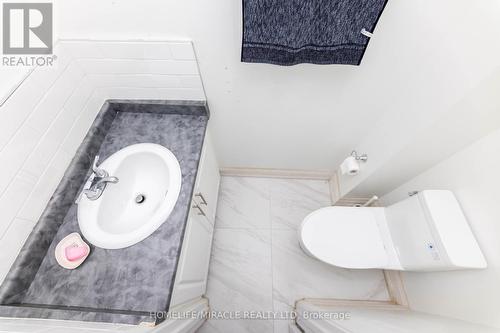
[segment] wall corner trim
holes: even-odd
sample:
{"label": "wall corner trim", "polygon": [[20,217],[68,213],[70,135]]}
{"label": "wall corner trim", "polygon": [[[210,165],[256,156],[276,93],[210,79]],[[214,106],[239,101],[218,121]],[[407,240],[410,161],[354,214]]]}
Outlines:
{"label": "wall corner trim", "polygon": [[231,167],[226,168],[221,168],[220,170],[221,176],[244,177],[252,177],[273,178],[296,179],[322,180],[329,181],[332,177],[332,172],[327,170],[302,170],[284,169],[262,168],[251,168]]}
{"label": "wall corner trim", "polygon": [[386,282],[388,291],[392,302],[398,305],[404,306],[405,307],[409,307],[409,304],[403,281],[402,276],[400,271],[390,270],[384,270],[384,275]]}

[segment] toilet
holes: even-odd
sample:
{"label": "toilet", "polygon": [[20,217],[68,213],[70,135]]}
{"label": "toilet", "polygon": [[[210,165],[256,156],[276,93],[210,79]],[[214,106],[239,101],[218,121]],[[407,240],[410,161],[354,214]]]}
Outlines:
{"label": "toilet", "polygon": [[415,271],[441,271],[463,269],[478,269],[487,267],[486,261],[470,228],[458,202],[451,191],[441,190],[425,190],[387,207],[345,207],[335,206],[322,208],[311,213],[303,221],[298,231],[300,246],[310,256],[331,265],[353,269],[377,269]]}

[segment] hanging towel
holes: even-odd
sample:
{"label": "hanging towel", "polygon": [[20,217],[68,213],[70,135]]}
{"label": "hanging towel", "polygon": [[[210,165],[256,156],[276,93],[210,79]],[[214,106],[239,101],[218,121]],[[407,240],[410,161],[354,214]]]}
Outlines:
{"label": "hanging towel", "polygon": [[362,59],[369,40],[379,18],[388,0],[243,0],[243,27],[242,62],[267,63],[279,65],[294,65],[299,63],[359,65]]}

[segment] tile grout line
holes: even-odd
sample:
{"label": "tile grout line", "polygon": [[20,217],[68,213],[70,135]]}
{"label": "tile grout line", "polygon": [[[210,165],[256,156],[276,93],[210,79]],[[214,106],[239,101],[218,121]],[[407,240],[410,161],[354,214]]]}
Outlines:
{"label": "tile grout line", "polygon": [[[271,256],[270,260],[271,264],[271,303],[273,311],[274,312],[276,312],[275,306],[274,293],[274,259],[273,254],[274,256],[273,245],[273,234],[272,203],[272,199],[270,187],[268,182],[267,186],[269,209],[269,220],[270,226],[269,230],[270,234],[270,252]],[[274,318],[272,322],[272,327],[273,333],[275,333],[275,326],[276,324]]]}
{"label": "tile grout line", "polygon": [[[247,213],[253,216],[260,216],[262,221],[267,214],[269,225],[262,223],[256,223],[256,226],[249,224],[236,225],[226,224],[220,227],[216,224],[215,229],[240,232],[245,233],[256,231],[263,234],[267,233],[270,237],[270,260],[271,294],[272,310],[277,311],[281,309],[281,303],[286,306],[286,310],[295,310],[294,305],[289,305],[288,300],[284,298],[282,303],[282,295],[275,293],[277,287],[280,286],[281,269],[279,269],[281,262],[275,265],[273,261],[282,257],[280,245],[284,245],[280,242],[282,234],[296,234],[295,228],[282,227],[281,220],[281,214],[283,209],[288,209],[293,206],[286,205],[282,207],[281,202],[288,199],[288,193],[292,191],[287,187],[285,192],[281,192],[281,187],[274,187],[270,182],[266,182],[264,186],[260,185],[261,191],[259,195],[266,194],[266,198],[261,203],[261,213],[258,214],[251,211],[247,212],[246,210],[257,207],[246,207],[245,212],[239,212],[244,215]],[[322,185],[320,190],[313,192],[318,195],[318,206],[328,206],[331,199],[329,195],[330,190],[327,183],[325,189]],[[294,321],[286,319],[286,322],[280,322],[273,317],[273,322],[267,325],[265,330],[272,327],[273,333],[277,333],[285,330],[288,325]],[[293,198],[298,198],[307,197],[307,193],[301,192],[310,192],[298,189],[289,195]],[[295,213],[295,217],[292,221],[294,226],[299,220]],[[248,200],[255,200],[255,195],[248,197],[244,196]],[[276,249],[274,245],[275,241],[279,242]],[[286,243],[293,242],[290,237]],[[289,280],[284,280],[285,287]],[[277,239],[273,238],[275,234],[279,237]],[[268,209],[266,214],[264,209]],[[385,282],[383,278],[380,282]],[[293,299],[298,298],[293,295]],[[324,191],[325,196],[321,195]],[[238,218],[234,215],[233,218]]]}

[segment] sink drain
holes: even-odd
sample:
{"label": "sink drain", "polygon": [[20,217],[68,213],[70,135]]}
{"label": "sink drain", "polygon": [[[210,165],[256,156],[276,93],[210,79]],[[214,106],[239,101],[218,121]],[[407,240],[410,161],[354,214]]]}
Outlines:
{"label": "sink drain", "polygon": [[136,196],[135,201],[137,204],[141,204],[144,203],[144,202],[146,199],[145,195],[141,194],[140,194]]}

